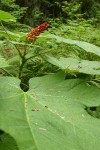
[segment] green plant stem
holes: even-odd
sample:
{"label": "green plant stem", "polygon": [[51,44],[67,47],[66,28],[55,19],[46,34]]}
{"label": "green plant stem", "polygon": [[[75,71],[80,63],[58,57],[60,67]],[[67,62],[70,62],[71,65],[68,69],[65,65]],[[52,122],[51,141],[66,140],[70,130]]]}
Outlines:
{"label": "green plant stem", "polygon": [[2,72],[3,71],[9,75],[13,77],[15,76],[13,75],[6,70],[7,69],[2,68]]}
{"label": "green plant stem", "polygon": [[[23,55],[14,43],[13,46],[15,46],[15,47],[19,54],[20,64],[18,77],[20,80],[21,76],[23,67],[26,61],[25,58],[26,53],[26,49],[25,47],[24,53]],[[2,23],[2,21],[0,21],[1,23],[1,25],[3,29],[7,35],[8,36],[8,40],[12,41],[12,40],[6,30]]]}
{"label": "green plant stem", "polygon": [[19,73],[18,78],[21,79],[21,76],[24,65],[26,62],[26,58],[25,58],[27,47],[26,49],[26,45],[24,48],[24,52],[21,58],[20,57],[20,62]]}
{"label": "green plant stem", "polygon": [[24,65],[26,61],[25,57],[22,57],[21,60],[19,70],[18,78],[21,79],[21,76]]}
{"label": "green plant stem", "polygon": [[[19,69],[18,78],[21,79],[22,71],[25,64],[28,60],[33,58],[34,57],[44,54],[48,53],[48,51],[43,52],[39,54],[37,54],[26,59],[25,57],[26,53],[26,49],[27,50],[25,46],[24,53],[22,54],[15,44],[13,44],[18,52],[19,54],[20,59],[19,57],[20,61],[20,64]],[[12,41],[12,40],[6,30],[1,21],[1,25],[3,29],[7,35],[9,40]]]}
{"label": "green plant stem", "polygon": [[[49,51],[46,51],[39,54],[37,54],[28,58],[27,59],[25,58],[26,52],[25,51],[23,57],[21,58],[21,64],[19,70],[18,78],[21,79],[21,74],[22,74],[22,71],[25,64],[29,59],[31,59],[37,56],[39,56],[43,54],[45,54],[48,53]],[[50,50],[51,51],[51,50]]]}

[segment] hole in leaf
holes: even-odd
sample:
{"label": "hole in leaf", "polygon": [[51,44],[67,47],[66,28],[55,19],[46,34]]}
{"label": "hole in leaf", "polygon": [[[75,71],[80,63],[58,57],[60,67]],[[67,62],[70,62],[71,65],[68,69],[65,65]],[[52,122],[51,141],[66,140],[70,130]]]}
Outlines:
{"label": "hole in leaf", "polygon": [[4,132],[4,130],[3,132],[0,128],[0,134],[1,136]]}
{"label": "hole in leaf", "polygon": [[92,111],[96,111],[96,106],[92,106],[94,107],[90,107],[91,112]]}
{"label": "hole in leaf", "polygon": [[94,106],[86,107],[85,109],[88,113],[90,115],[96,118],[100,119],[100,105],[98,106]]}
{"label": "hole in leaf", "polygon": [[0,134],[1,132],[2,131],[2,135],[1,133],[0,136],[0,150],[19,150],[17,146],[16,142],[13,137],[6,133],[4,131],[0,130]]}
{"label": "hole in leaf", "polygon": [[27,92],[29,89],[29,79],[27,78],[22,77],[21,79],[20,88],[25,92]]}

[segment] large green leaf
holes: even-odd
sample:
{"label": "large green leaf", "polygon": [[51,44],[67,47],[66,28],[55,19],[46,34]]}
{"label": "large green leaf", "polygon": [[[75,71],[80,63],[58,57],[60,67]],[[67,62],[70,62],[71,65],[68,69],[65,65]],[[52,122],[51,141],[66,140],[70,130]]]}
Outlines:
{"label": "large green leaf", "polygon": [[58,60],[57,58],[47,55],[45,55],[45,58],[46,60],[54,65],[58,66],[59,67],[67,72],[71,72],[82,73],[94,75],[100,75],[100,62],[96,61],[83,60],[79,60],[74,58],[68,57],[70,58],[66,58],[62,57]]}
{"label": "large green leaf", "polygon": [[100,47],[94,45],[87,42],[86,42],[75,40],[63,38],[62,37],[51,34],[44,34],[40,35],[38,40],[42,41],[41,40],[41,38],[44,39],[42,38],[47,39],[56,39],[56,41],[60,43],[63,42],[69,44],[76,45],[81,48],[87,52],[93,53],[99,56],[100,56]]}
{"label": "large green leaf", "polygon": [[11,21],[16,22],[16,18],[9,13],[4,11],[0,10],[0,21],[3,21],[7,22]]}
{"label": "large green leaf", "polygon": [[100,120],[89,115],[85,109],[86,106],[95,106],[100,105],[100,89],[94,86],[88,86],[84,80],[73,79],[71,80],[64,80],[64,73],[57,73],[59,74],[50,75],[42,77],[38,77],[30,80],[30,90],[25,93],[20,88],[20,80],[15,78],[7,77],[1,77],[0,80],[0,128],[11,135],[16,141],[18,145],[20,150],[79,150],[100,150]]}

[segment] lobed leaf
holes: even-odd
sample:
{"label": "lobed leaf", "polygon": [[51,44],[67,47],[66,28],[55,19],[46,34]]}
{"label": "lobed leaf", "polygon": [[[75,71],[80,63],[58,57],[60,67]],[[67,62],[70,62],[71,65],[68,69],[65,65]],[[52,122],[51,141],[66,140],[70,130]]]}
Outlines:
{"label": "lobed leaf", "polygon": [[100,105],[100,89],[94,86],[88,86],[84,80],[76,79],[68,80],[64,80],[64,75],[62,72],[57,74],[40,77],[35,78],[30,80],[30,90],[25,93],[20,88],[20,80],[12,77],[0,77],[0,128],[11,135],[15,139],[20,150],[68,150],[99,150],[100,144],[100,130],[99,126],[100,124],[100,120],[89,115],[85,109],[87,107]]}

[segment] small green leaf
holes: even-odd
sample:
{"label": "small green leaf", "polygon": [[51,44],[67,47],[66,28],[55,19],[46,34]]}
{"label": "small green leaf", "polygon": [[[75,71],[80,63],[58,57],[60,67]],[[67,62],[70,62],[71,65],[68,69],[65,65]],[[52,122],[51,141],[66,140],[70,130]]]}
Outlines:
{"label": "small green leaf", "polygon": [[16,22],[16,18],[14,16],[7,12],[0,10],[0,21],[10,22],[11,21]]}

